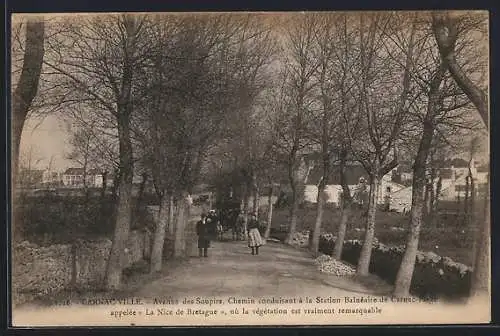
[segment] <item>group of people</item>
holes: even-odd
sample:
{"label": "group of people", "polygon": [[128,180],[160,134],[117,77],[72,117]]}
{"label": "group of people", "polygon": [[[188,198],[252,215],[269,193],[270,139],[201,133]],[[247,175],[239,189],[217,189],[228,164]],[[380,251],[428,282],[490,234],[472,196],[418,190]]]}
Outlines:
{"label": "group of people", "polygon": [[[202,213],[200,221],[197,222],[196,228],[196,232],[198,236],[198,245],[199,257],[208,257],[208,250],[211,241],[222,229],[221,223],[217,219],[216,214],[214,210],[210,210],[208,214]],[[250,213],[246,229],[247,230],[248,246],[251,250],[251,255],[259,255],[259,249],[264,243],[259,231],[259,227],[260,227],[256,213]],[[237,228],[243,226],[244,216],[241,212],[236,220],[235,227]],[[236,230],[233,227],[233,237]]]}

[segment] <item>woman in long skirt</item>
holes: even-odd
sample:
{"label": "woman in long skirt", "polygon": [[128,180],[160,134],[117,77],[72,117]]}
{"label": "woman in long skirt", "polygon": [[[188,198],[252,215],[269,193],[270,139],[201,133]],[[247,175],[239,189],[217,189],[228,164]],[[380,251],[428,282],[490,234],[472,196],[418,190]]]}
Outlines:
{"label": "woman in long skirt", "polygon": [[247,226],[248,232],[248,245],[251,249],[252,251],[252,255],[258,255],[259,253],[259,247],[263,245],[264,245],[264,241],[261,236],[259,230],[259,225],[256,214],[254,213],[253,212]]}

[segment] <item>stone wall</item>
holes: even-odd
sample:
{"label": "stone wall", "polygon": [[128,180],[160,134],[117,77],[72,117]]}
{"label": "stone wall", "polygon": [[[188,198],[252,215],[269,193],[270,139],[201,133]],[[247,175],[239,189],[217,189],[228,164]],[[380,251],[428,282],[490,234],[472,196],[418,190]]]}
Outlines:
{"label": "stone wall", "polygon": [[[12,279],[13,304],[25,302],[39,296],[46,295],[69,289],[98,289],[103,283],[108,259],[112,242],[108,239],[101,239],[92,241],[78,240],[73,244],[55,245],[43,247],[24,241],[13,247]],[[124,251],[124,269],[145,258],[145,254],[149,254],[151,238],[149,231],[131,231],[129,237],[127,245]]]}

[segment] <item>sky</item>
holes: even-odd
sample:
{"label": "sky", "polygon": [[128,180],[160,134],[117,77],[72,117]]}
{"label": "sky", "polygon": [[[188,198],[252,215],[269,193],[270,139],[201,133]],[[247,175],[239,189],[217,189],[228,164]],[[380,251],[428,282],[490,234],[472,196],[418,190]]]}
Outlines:
{"label": "sky", "polygon": [[[69,139],[70,137],[66,125],[55,116],[50,115],[41,120],[28,120],[23,131],[21,142],[21,154],[28,153],[31,148],[33,155],[32,163],[33,169],[47,169],[51,158],[52,158],[52,171],[63,171],[70,167],[78,167],[79,165],[69,160],[65,159],[66,154],[70,151]],[[488,149],[486,145],[486,148],[483,147],[482,153],[478,153],[477,159],[483,163],[488,161]],[[36,164],[33,163],[39,160]]]}
{"label": "sky", "polygon": [[[40,169],[44,169],[48,167],[50,161],[52,161],[52,169],[58,171],[62,171],[69,167],[75,167],[79,165],[64,158],[70,149],[69,143],[69,135],[65,125],[54,115],[48,115],[43,121],[37,120],[28,120],[23,131],[21,142],[21,155],[30,151],[30,148],[36,157],[35,160],[40,160],[35,167]],[[486,149],[480,154],[482,161],[488,157],[488,150]]]}
{"label": "sky", "polygon": [[33,164],[35,169],[44,169],[48,167],[51,157],[53,158],[52,163],[52,170],[57,171],[61,171],[72,166],[78,166],[65,158],[65,154],[70,150],[69,142],[69,135],[63,122],[59,121],[57,117],[49,115],[42,120],[28,119],[22,132],[20,153],[26,155],[32,149],[32,162],[40,160],[37,164]]}

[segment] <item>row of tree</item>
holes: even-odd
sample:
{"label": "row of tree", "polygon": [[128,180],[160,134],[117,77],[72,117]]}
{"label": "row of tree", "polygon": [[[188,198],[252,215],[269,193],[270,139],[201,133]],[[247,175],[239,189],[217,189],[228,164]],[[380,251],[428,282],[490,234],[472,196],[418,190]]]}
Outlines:
{"label": "row of tree", "polygon": [[[376,196],[382,177],[398,165],[401,152],[414,163],[411,220],[406,251],[397,280],[395,294],[408,294],[418,245],[430,153],[434,147],[458,133],[463,134],[477,126],[470,105],[472,101],[487,126],[486,98],[480,85],[486,70],[476,42],[484,36],[484,16],[473,14],[394,13],[332,13],[289,14],[285,16],[256,14],[122,15],[63,17],[29,21],[19,28],[19,63],[18,84],[13,95],[14,159],[17,158],[23,123],[29,112],[40,114],[58,112],[75,122],[88,133],[81,133],[85,146],[92,146],[110,164],[101,170],[116,169],[118,180],[117,220],[106,280],[108,289],[119,287],[121,280],[121,258],[130,227],[132,200],[131,189],[134,172],[143,172],[151,177],[160,201],[160,221],[156,228],[150,270],[160,271],[166,227],[175,237],[175,255],[185,253],[185,229],[189,208],[186,198],[200,178],[215,179],[234,171],[239,176],[244,209],[258,210],[259,185],[271,185],[285,171],[292,190],[288,242],[292,241],[297,225],[297,211],[307,170],[300,159],[304,153],[319,152],[323,176],[318,186],[318,212],[311,243],[312,250],[317,253],[325,200],[323,194],[336,161],[339,165],[343,195],[341,223],[335,248],[335,257],[340,258],[352,201],[345,174],[347,163],[359,161],[368,173],[370,188],[366,235],[358,267],[359,274],[367,274],[375,232]],[[483,289],[488,280],[487,251],[483,249],[475,271]],[[477,239],[489,239],[489,226],[488,232]]]}

